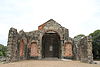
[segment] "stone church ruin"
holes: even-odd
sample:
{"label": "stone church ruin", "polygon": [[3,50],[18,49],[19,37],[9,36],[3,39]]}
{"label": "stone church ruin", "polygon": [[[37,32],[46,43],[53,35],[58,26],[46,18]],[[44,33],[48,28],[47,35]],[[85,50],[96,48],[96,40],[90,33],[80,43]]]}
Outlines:
{"label": "stone church ruin", "polygon": [[88,36],[83,38],[80,40],[75,40],[69,37],[69,30],[67,28],[63,27],[55,21],[52,19],[49,20],[43,24],[39,26],[38,25],[38,30],[27,32],[25,32],[22,30],[18,32],[17,33],[17,29],[13,28],[10,28],[8,36],[8,41],[7,45],[8,49],[7,56],[7,61],[11,62],[16,61],[32,59],[38,59],[53,58],[64,59],[68,59],[79,60],[83,62],[91,63],[93,62],[92,47],[92,43],[91,43],[92,41]]}

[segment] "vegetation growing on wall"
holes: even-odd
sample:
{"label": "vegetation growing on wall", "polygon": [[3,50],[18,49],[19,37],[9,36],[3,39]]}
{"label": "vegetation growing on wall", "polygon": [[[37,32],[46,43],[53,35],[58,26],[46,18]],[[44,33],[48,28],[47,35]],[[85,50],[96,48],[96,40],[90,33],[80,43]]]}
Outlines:
{"label": "vegetation growing on wall", "polygon": [[80,35],[77,35],[74,37],[74,41],[78,41],[82,39],[85,35],[83,34],[78,34]]}

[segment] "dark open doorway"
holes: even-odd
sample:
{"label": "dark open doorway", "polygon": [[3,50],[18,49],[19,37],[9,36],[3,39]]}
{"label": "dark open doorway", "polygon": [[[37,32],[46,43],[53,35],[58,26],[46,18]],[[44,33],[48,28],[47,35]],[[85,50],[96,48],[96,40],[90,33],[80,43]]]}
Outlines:
{"label": "dark open doorway", "polygon": [[45,58],[59,58],[61,54],[60,49],[61,49],[60,42],[60,36],[56,33],[45,33],[42,38],[42,57]]}

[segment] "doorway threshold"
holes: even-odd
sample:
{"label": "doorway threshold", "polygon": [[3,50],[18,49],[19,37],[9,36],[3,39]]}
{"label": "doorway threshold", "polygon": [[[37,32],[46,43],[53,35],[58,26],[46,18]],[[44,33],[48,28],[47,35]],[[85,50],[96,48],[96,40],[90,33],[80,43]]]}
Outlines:
{"label": "doorway threshold", "polygon": [[44,58],[41,60],[50,60],[53,61],[51,60],[57,61],[62,59],[56,58]]}

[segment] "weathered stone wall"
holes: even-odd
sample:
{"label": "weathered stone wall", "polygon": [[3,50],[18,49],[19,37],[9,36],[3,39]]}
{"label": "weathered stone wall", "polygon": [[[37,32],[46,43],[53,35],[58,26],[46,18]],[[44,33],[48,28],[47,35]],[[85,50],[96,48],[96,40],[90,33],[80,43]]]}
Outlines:
{"label": "weathered stone wall", "polygon": [[7,57],[7,61],[11,62],[20,60],[27,59],[27,54],[28,56],[27,52],[28,54],[28,45],[27,47],[28,43],[28,35],[27,37],[25,33],[22,29],[18,34],[17,29],[13,28],[10,28],[8,36],[8,42],[7,46],[8,48]]}
{"label": "weathered stone wall", "polygon": [[[68,29],[67,29],[63,27],[55,21],[52,19],[50,19],[50,20],[43,24],[38,27],[40,29],[37,31],[41,33],[38,35],[38,42],[40,49],[39,51],[41,51],[42,49],[42,38],[45,33],[57,33],[60,37],[61,45],[60,43],[61,47],[61,50],[60,48],[61,52],[61,58],[64,58],[64,41],[67,41],[69,37],[69,33]],[[41,58],[42,56],[41,57],[42,53],[40,52],[39,52]]]}
{"label": "weathered stone wall", "polygon": [[82,62],[91,63],[93,63],[93,59],[92,48],[92,42],[91,38],[87,37],[82,38],[79,42],[78,45],[79,49],[78,47],[79,56],[79,60]]}
{"label": "weathered stone wall", "polygon": [[8,45],[7,43],[8,50],[7,61],[11,61],[9,62],[15,61],[34,58],[38,57],[36,58],[38,59],[42,59],[42,38],[45,33],[57,33],[59,35],[60,39],[60,46],[61,46],[59,50],[62,52],[60,52],[61,56],[60,54],[61,57],[59,58],[74,58],[83,62],[91,63],[93,62],[92,47],[92,42],[90,38],[89,37],[85,37],[80,40],[72,42],[74,41],[69,37],[69,33],[68,29],[67,29],[64,27],[63,27],[55,21],[52,19],[51,19],[45,23],[42,25],[41,25],[38,27],[39,29],[35,31],[27,32],[22,31],[24,30],[19,31],[19,32],[18,34],[17,29],[11,28],[10,27],[8,38]]}
{"label": "weathered stone wall", "polygon": [[[56,33],[60,36],[60,38],[61,44],[60,42],[61,48],[60,47],[61,53],[61,58],[65,57],[64,53],[69,53],[67,52],[68,49],[64,49],[66,48],[64,44],[64,41],[68,41],[69,35],[68,29],[67,29],[63,27],[55,21],[52,19],[50,19],[50,20],[43,24],[39,26],[39,29],[35,31],[27,32],[22,31],[24,30],[19,31],[19,34],[16,29],[12,28],[11,28],[9,32],[8,43],[8,52],[10,56],[8,57],[10,60],[11,61],[16,61],[14,60],[18,61],[16,60],[30,59],[32,57],[37,57],[41,59],[42,57],[42,52],[41,52],[43,48],[42,47],[42,38],[44,34],[48,32],[49,33],[53,33],[51,32]],[[36,41],[36,44],[35,44],[31,41]],[[68,47],[71,48],[68,50],[70,51],[70,49],[71,49],[72,51],[72,47]],[[70,54],[72,54],[72,53],[71,51]],[[11,41],[14,40],[16,41]],[[12,33],[13,31],[13,35]],[[11,34],[11,38],[10,36]],[[10,38],[10,42],[9,40]],[[66,52],[64,51],[66,50]],[[14,36],[16,37],[13,37]]]}
{"label": "weathered stone wall", "polygon": [[19,42],[19,45],[18,43],[19,47],[18,46],[19,54],[19,59],[21,60],[28,59],[28,52],[29,54],[28,50],[28,46],[29,40],[28,42],[29,38],[23,30],[22,30],[18,33],[19,35],[19,40],[18,38]]}
{"label": "weathered stone wall", "polygon": [[18,41],[18,36],[17,29],[11,28],[10,28],[8,36],[8,42],[7,46],[8,48],[7,57],[7,61],[17,61],[18,59],[18,48],[17,50],[18,45],[17,47]]}

